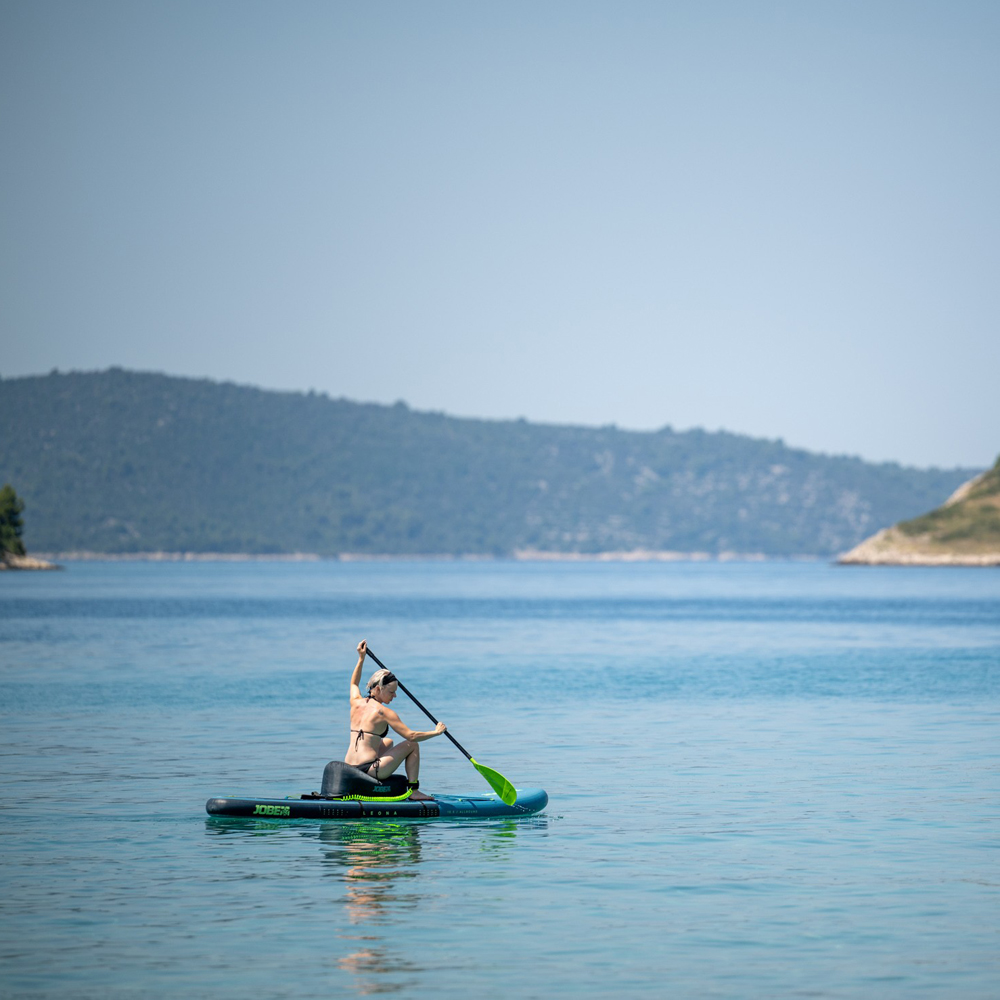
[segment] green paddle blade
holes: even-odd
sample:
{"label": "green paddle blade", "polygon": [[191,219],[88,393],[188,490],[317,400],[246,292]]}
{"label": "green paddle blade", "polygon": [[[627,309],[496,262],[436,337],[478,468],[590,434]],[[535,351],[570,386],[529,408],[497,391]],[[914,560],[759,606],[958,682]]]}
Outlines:
{"label": "green paddle blade", "polygon": [[506,805],[514,805],[517,799],[517,792],[509,781],[500,773],[470,758],[472,763]]}

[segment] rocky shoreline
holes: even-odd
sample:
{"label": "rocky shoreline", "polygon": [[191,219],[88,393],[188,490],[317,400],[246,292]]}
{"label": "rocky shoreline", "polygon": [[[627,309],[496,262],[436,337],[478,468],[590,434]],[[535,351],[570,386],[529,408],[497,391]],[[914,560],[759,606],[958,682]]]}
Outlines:
{"label": "rocky shoreline", "polygon": [[53,562],[25,555],[21,556],[6,552],[0,559],[0,571],[10,570],[15,571],[48,570],[59,570],[63,567]]}
{"label": "rocky shoreline", "polygon": [[1000,552],[960,553],[934,550],[932,542],[929,538],[919,536],[913,537],[905,535],[894,526],[879,532],[836,560],[838,565],[853,565],[938,566],[1000,566]]}
{"label": "rocky shoreline", "polygon": [[314,553],[269,554],[235,553],[172,552],[158,551],[127,553],[106,553],[82,550],[53,553],[42,553],[47,559],[65,562],[83,562],[90,561],[113,562],[247,562],[251,561],[276,562],[313,562],[322,561],[323,557]]}
{"label": "rocky shoreline", "polygon": [[[499,559],[510,559],[521,562],[747,562],[780,561],[786,558],[791,561],[817,561],[826,557],[807,555],[776,557],[758,553],[650,550],[643,549],[586,553],[533,550],[516,550],[510,557],[476,553],[455,554],[342,553],[326,557],[315,553],[264,554],[246,553],[175,552],[158,551],[127,553],[105,553],[90,551],[73,551],[43,554],[46,559],[67,562],[93,561],[114,562],[311,562],[329,561],[352,562],[419,561],[493,561]],[[54,564],[46,563],[42,569]]]}

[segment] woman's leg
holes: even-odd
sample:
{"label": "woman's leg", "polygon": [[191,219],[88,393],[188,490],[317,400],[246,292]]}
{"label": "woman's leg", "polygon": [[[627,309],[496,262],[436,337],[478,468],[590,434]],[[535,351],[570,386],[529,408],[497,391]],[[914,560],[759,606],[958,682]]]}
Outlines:
{"label": "woman's leg", "polygon": [[405,760],[405,771],[409,782],[417,782],[419,777],[420,757],[419,743],[414,743],[412,751],[407,756]]}
{"label": "woman's leg", "polygon": [[[375,773],[380,780],[394,773],[405,760],[406,779],[410,782],[417,782],[419,777],[420,756],[419,743],[407,740],[392,747],[380,756]],[[415,789],[410,797],[415,800],[421,800],[431,798]]]}
{"label": "woman's leg", "polygon": [[[408,783],[417,784],[419,779],[420,759],[420,752],[419,743],[415,743],[412,750],[405,759],[405,767]],[[410,798],[417,801],[431,799],[432,797],[423,793],[417,788],[413,788]]]}
{"label": "woman's leg", "polygon": [[[380,779],[385,778],[394,773],[403,762],[416,751],[419,755],[418,744],[407,740],[383,750],[378,760],[377,775]],[[406,771],[409,777],[409,764]]]}

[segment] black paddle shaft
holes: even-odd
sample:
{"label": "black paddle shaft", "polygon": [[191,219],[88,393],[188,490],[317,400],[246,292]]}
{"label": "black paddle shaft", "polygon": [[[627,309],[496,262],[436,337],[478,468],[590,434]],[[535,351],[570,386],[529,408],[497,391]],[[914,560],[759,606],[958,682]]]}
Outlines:
{"label": "black paddle shaft", "polygon": [[[396,676],[397,685],[432,722],[437,725],[438,721],[421,703]],[[471,761],[474,759],[471,756],[446,729],[444,733],[460,751],[464,755]],[[368,656],[372,658],[380,668],[388,670],[385,666],[372,651],[371,649],[366,647]]]}

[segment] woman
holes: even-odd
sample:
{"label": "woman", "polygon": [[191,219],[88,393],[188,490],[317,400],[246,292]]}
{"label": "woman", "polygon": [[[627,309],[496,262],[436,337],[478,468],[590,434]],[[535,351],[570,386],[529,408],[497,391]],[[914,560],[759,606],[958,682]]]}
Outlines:
{"label": "woman", "polygon": [[[381,781],[390,775],[405,761],[405,770],[412,800],[426,800],[431,798],[419,791],[419,743],[445,732],[446,726],[440,721],[433,731],[415,731],[406,726],[388,705],[396,696],[398,683],[390,671],[381,668],[373,674],[367,683],[368,695],[362,696],[359,684],[362,668],[367,653],[366,640],[357,646],[359,657],[351,676],[350,689],[350,713],[351,739],[344,763],[355,766]],[[403,742],[395,746],[393,740],[386,738],[389,728],[403,738]]]}

